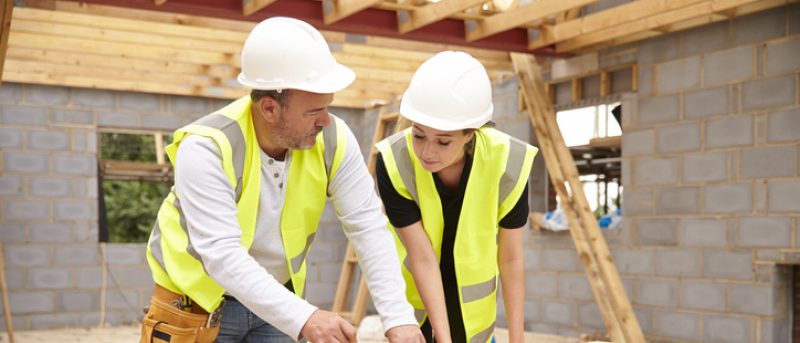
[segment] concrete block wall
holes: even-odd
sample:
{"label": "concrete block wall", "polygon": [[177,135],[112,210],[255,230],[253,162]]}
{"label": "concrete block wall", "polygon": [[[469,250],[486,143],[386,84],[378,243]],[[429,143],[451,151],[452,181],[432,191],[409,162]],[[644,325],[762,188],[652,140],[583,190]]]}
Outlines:
{"label": "concrete block wall", "polygon": [[[645,333],[652,341],[789,342],[790,270],[756,262],[781,250],[798,250],[800,206],[800,41],[795,25],[800,19],[800,8],[797,4],[644,41],[625,47],[639,64],[639,88],[633,108],[626,109],[623,131],[623,202],[624,224],[621,229],[605,233],[621,277]],[[528,329],[566,335],[604,330],[589,288],[577,286],[577,279],[586,280],[567,233],[535,233],[527,253],[537,256],[528,276],[528,300],[534,313],[527,313]]]}
{"label": "concrete block wall", "polygon": [[[172,130],[225,105],[228,101],[212,99],[9,83],[0,86],[0,171],[0,239],[3,243],[14,325],[17,330],[96,326],[100,321],[101,293],[105,274],[105,322],[111,325],[138,321],[143,314],[141,309],[148,303],[153,284],[145,259],[145,244],[106,244],[107,273],[103,271],[103,250],[98,241],[98,130],[103,127],[130,130]],[[324,308],[330,308],[346,245],[344,236],[332,209],[328,205],[309,259],[309,300]],[[330,109],[349,123],[359,140],[363,134],[361,110]],[[0,329],[6,323],[0,318]]]}

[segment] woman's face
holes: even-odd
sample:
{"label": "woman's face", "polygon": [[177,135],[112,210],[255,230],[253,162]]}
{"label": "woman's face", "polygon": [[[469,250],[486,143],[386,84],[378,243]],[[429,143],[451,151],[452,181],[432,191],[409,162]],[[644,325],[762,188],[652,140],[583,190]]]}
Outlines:
{"label": "woman's face", "polygon": [[423,125],[414,123],[412,126],[412,139],[414,152],[424,168],[428,171],[434,173],[439,171],[458,162],[463,158],[465,151],[465,146],[472,138],[475,132],[469,132],[465,134],[464,130],[448,131],[437,130]]}

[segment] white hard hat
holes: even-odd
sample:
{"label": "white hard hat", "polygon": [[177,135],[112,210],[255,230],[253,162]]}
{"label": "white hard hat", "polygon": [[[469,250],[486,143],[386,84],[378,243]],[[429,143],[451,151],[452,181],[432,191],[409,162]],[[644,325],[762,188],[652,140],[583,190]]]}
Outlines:
{"label": "white hard hat", "polygon": [[493,110],[491,82],[485,69],[481,63],[465,52],[445,51],[437,54],[423,63],[415,73],[401,101],[400,111],[401,115],[413,122],[439,130],[448,131],[480,127],[487,123],[492,117]]}
{"label": "white hard hat", "polygon": [[285,17],[274,17],[258,23],[247,37],[242,50],[241,59],[241,72],[237,78],[240,84],[252,89],[267,90],[296,89],[322,94],[333,93],[343,89],[351,84],[355,78],[354,71],[336,62],[323,36],[310,24],[296,19]]}

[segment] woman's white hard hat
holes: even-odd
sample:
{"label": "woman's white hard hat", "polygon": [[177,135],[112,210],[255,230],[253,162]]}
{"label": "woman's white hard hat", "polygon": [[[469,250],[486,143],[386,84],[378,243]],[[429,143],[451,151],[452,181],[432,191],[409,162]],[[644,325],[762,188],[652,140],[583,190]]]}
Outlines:
{"label": "woman's white hard hat", "polygon": [[401,101],[400,111],[401,115],[413,122],[439,130],[450,131],[479,128],[491,120],[493,111],[492,92],[491,82],[485,69],[480,62],[465,52],[445,51],[437,54],[423,63],[415,73]]}
{"label": "woman's white hard hat", "polygon": [[336,62],[324,38],[319,31],[309,24],[300,20],[286,17],[274,17],[265,20],[256,25],[245,40],[241,56],[241,72],[237,78],[239,83],[251,89],[268,90],[295,89],[324,94],[337,92],[349,86],[356,77],[352,70]]}

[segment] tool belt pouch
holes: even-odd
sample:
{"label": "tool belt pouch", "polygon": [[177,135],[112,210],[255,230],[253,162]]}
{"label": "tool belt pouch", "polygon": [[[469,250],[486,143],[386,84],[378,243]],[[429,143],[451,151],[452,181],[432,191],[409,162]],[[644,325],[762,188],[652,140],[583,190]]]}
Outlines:
{"label": "tool belt pouch", "polygon": [[212,327],[206,327],[209,322],[209,314],[198,314],[180,310],[173,305],[153,297],[148,311],[143,320],[142,333],[140,343],[160,343],[164,342],[177,343],[213,343],[216,339],[219,329],[218,323]]}

